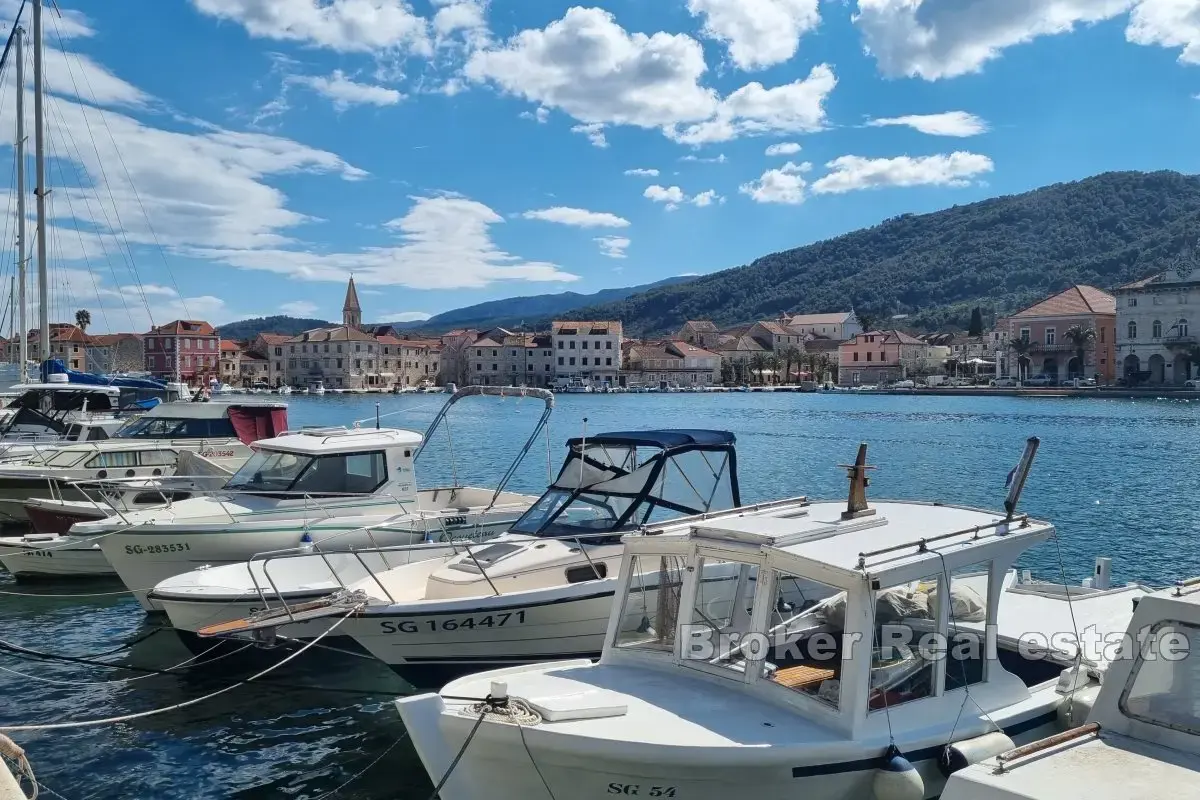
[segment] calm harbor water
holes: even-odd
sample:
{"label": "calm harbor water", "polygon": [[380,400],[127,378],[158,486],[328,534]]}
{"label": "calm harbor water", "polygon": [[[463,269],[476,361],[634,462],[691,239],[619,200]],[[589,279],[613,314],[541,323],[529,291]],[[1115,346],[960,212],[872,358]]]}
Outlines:
{"label": "calm harbor water", "polygon": [[[1021,508],[1058,524],[1065,574],[1074,583],[1089,575],[1095,555],[1113,556],[1115,579],[1156,583],[1200,573],[1200,550],[1194,546],[1200,522],[1188,500],[1189,478],[1200,470],[1200,404],[1171,400],[756,394],[560,395],[550,428],[550,459],[556,471],[568,437],[588,432],[671,426],[728,429],[737,435],[742,500],[753,501],[798,494],[843,498],[847,487],[844,469],[861,440],[870,444],[871,497],[935,500],[1001,508],[1005,479],[1029,435],[1041,436],[1042,444]],[[404,732],[390,699],[406,689],[385,667],[361,658],[311,651],[268,676],[271,682],[236,688],[208,702],[165,714],[98,728],[17,735],[47,788],[42,795],[76,800],[114,798],[426,798],[432,789],[408,741],[392,746]],[[0,596],[0,638],[22,646],[73,656],[97,657],[114,664],[168,669],[191,658],[170,632],[157,633],[132,599],[120,594],[83,598],[52,595],[119,590],[111,584],[17,585],[3,573],[0,590],[40,596]],[[93,719],[170,706],[214,691],[249,673],[206,666],[184,675],[154,675],[59,661],[33,661],[0,652],[0,726]],[[424,486],[458,478],[481,486],[495,483],[540,414],[540,400],[467,399],[452,411],[454,469],[445,438],[437,437],[419,463],[419,480]],[[423,430],[445,398],[438,395],[372,396],[290,397],[290,425],[372,423],[377,400],[386,424]],[[543,442],[524,463],[511,488],[537,494],[546,483],[547,453]],[[1058,577],[1061,568],[1053,543],[1030,552],[1021,564],[1045,579]]]}

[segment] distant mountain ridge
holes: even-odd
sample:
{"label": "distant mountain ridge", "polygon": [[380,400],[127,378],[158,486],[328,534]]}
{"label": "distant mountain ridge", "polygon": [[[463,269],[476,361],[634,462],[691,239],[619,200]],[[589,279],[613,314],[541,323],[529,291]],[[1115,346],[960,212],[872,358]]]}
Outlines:
{"label": "distant mountain ridge", "polygon": [[[551,317],[567,313],[582,306],[613,302],[658,287],[675,285],[693,280],[696,276],[681,276],[636,286],[601,290],[590,295],[571,292],[516,297],[486,302],[445,312],[423,321],[385,323],[399,330],[431,332],[441,333],[455,328],[475,328],[481,330],[505,326],[514,327],[524,322],[531,325],[545,318],[547,329]],[[252,339],[260,333],[273,333],[296,335],[306,330],[340,323],[329,322],[324,320],[277,315],[236,321],[219,326],[221,338],[247,340]]]}
{"label": "distant mountain ridge", "polygon": [[679,276],[652,283],[629,287],[606,289],[589,294],[569,292],[516,297],[486,302],[441,313],[426,320],[390,324],[399,329],[443,332],[455,328],[473,328],[481,330],[497,327],[514,327],[523,323],[532,324],[583,307],[620,301],[630,296],[665,286],[672,286],[694,280],[696,276]]}
{"label": "distant mountain ridge", "polygon": [[1200,234],[1200,178],[1169,171],[1152,172],[1115,172],[921,215],[905,214],[868,228],[809,245],[764,256],[751,264],[704,275],[682,285],[657,287],[615,302],[585,306],[569,313],[568,319],[622,319],[627,335],[651,335],[675,331],[688,319],[709,319],[724,327],[777,316],[781,313],[821,313],[853,309],[881,324],[893,315],[907,315],[905,326],[927,329],[967,329],[972,307],[980,306],[991,317],[1010,312],[1078,282],[1107,289],[1161,270]]}

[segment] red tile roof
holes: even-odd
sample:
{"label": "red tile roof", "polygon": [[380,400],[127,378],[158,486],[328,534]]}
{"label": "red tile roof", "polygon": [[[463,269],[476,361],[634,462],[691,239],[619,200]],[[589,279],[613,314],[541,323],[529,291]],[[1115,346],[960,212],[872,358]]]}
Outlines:
{"label": "red tile roof", "polygon": [[241,346],[237,342],[230,340],[226,340],[222,339],[220,343],[220,350],[223,352],[238,352],[241,350]]}
{"label": "red tile roof", "polygon": [[1075,285],[1043,300],[1013,315],[1019,318],[1044,317],[1054,317],[1091,314],[1116,314],[1116,301],[1112,295],[1104,291],[1088,285]]}
{"label": "red tile roof", "polygon": [[200,320],[176,320],[165,324],[152,328],[148,335],[178,335],[201,336],[216,336],[216,331],[210,323]]}

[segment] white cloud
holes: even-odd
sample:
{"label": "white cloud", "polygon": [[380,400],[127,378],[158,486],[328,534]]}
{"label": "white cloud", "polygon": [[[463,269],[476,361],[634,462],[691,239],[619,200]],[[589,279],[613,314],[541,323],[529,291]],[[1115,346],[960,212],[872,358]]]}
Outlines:
{"label": "white cloud", "polygon": [[658,177],[660,173],[658,169],[635,168],[636,169],[625,170],[624,175],[630,176]]}
{"label": "white cloud", "polygon": [[[87,102],[105,106],[125,106],[134,107],[146,105],[152,99],[141,90],[115,75],[88,57],[77,53],[47,47],[44,51],[45,81],[48,92],[66,97],[76,97]],[[32,88],[33,82],[32,69],[26,69],[27,86]]]}
{"label": "white cloud", "polygon": [[818,0],[688,0],[687,9],[695,16],[704,15],[704,35],[727,43],[730,58],[737,67],[748,70],[762,68],[788,61],[795,55],[800,37],[820,24]]}
{"label": "white cloud", "polygon": [[651,201],[665,204],[666,210],[671,211],[677,209],[679,204],[686,201],[687,197],[681,189],[677,186],[665,187],[657,185],[651,185],[644,190],[643,196]]}
{"label": "white cloud", "polygon": [[629,238],[617,236],[594,237],[593,241],[599,245],[602,255],[612,258],[621,259],[626,258],[626,249],[630,246],[631,242]]}
{"label": "white cloud", "polygon": [[592,145],[598,148],[608,148],[608,143],[604,131],[604,125],[596,123],[584,124],[577,125],[571,128],[571,132],[578,133],[586,135]]}
{"label": "white cloud", "polygon": [[692,197],[689,202],[697,206],[704,207],[717,203],[724,204],[725,198],[717,194],[716,190],[708,190],[697,194]]}
{"label": "white cloud", "polygon": [[614,214],[603,212],[595,212],[583,209],[559,206],[543,209],[526,211],[521,216],[526,219],[543,221],[583,228],[603,227],[610,228],[624,228],[630,225],[629,221]]}
{"label": "white cloud", "polygon": [[[1136,0],[975,0],[966,4],[960,0],[858,0],[858,12],[853,18],[863,35],[867,50],[877,59],[881,71],[888,76],[920,77],[930,81],[978,71],[1004,49],[1042,36],[1068,33],[1079,25],[1098,22],[1115,17],[1131,7]],[[1142,0],[1144,5],[1179,4],[1180,0]]]}
{"label": "white cloud", "polygon": [[389,322],[404,322],[423,321],[429,319],[432,315],[428,313],[419,311],[401,311],[397,312],[389,312],[382,314],[374,315],[380,319]]}
{"label": "white cloud", "polygon": [[432,27],[439,40],[443,40],[460,30],[479,37],[487,37],[486,4],[485,0],[434,0],[434,4],[439,7],[432,20]]}
{"label": "white cloud", "polygon": [[549,109],[542,107],[538,107],[534,112],[524,111],[519,114],[519,117],[525,119],[534,120],[540,124],[544,124],[548,121],[549,113]]}
{"label": "white cloud", "polygon": [[970,178],[993,171],[994,163],[986,156],[960,151],[955,153],[920,157],[903,157],[870,159],[857,156],[842,156],[825,164],[831,171],[813,183],[812,192],[819,194],[836,194],[863,189],[887,187],[907,187],[929,185],[960,187],[970,185]]}
{"label": "white cloud", "polygon": [[1178,60],[1188,64],[1200,64],[1200,3],[1195,0],[1142,0],[1133,11],[1126,33],[1128,41],[1143,45],[1158,45],[1168,48],[1183,48]]}
{"label": "white cloud", "polygon": [[406,96],[395,89],[376,85],[357,82],[347,78],[341,70],[335,70],[329,77],[317,76],[291,76],[288,82],[304,85],[331,100],[335,109],[342,112],[355,105],[391,106],[398,103]]}
{"label": "white cloud", "polygon": [[421,289],[479,288],[500,281],[569,282],[579,278],[551,263],[528,261],[504,251],[491,240],[489,227],[503,223],[503,218],[486,205],[461,196],[446,195],[433,197],[413,197],[414,204],[407,214],[383,224],[400,238],[396,245],[368,247],[354,252],[316,252],[311,248],[271,249],[197,249],[191,255],[222,261],[241,268],[270,271],[301,280],[344,282],[352,272],[359,286],[392,285]]}
{"label": "white cloud", "polygon": [[310,317],[319,309],[316,304],[306,301],[293,301],[285,303],[279,305],[279,311],[285,315],[304,318]]}
{"label": "white cloud", "polygon": [[825,126],[824,99],[837,83],[829,65],[817,65],[807,78],[767,89],[758,83],[749,83],[723,99],[714,90],[699,83],[707,69],[701,44],[687,35],[659,32],[652,35],[626,32],[606,10],[575,7],[543,29],[524,30],[503,44],[473,52],[462,71],[468,80],[491,83],[506,92],[546,107],[561,109],[584,126],[621,125],[663,129],[664,134],[677,141],[696,145],[762,133],[818,130]]}
{"label": "white cloud", "polygon": [[629,34],[615,22],[612,14],[601,9],[574,7],[543,29],[523,30],[499,48],[474,52],[463,69],[469,80],[491,82],[510,93],[549,107],[559,108],[584,123],[629,124],[649,128],[710,117],[716,105],[715,93],[697,83],[707,69],[701,44],[685,34]]}
{"label": "white cloud", "polygon": [[802,175],[812,169],[811,163],[805,162],[798,165],[790,161],[781,167],[764,171],[759,178],[739,186],[739,193],[746,194],[757,203],[799,204],[804,201],[807,184]]}
{"label": "white cloud", "polygon": [[922,133],[930,135],[961,137],[969,137],[988,132],[988,122],[977,116],[963,111],[954,111],[945,113],[922,115],[911,115],[892,118],[871,119],[866,125],[873,127],[894,126],[907,126]]}
{"label": "white cloud", "polygon": [[774,156],[793,155],[801,151],[801,145],[793,142],[784,142],[768,146],[765,151],[765,156]]}
{"label": "white cloud", "polygon": [[714,157],[701,157],[694,154],[689,154],[680,158],[680,161],[700,163],[713,163],[722,164],[728,160],[724,154],[719,154]]}
{"label": "white cloud", "polygon": [[730,94],[720,102],[712,119],[681,128],[672,126],[667,135],[682,143],[695,145],[732,140],[743,135],[821,131],[826,125],[824,102],[837,84],[836,76],[826,63],[814,67],[807,77],[788,84],[768,89],[758,82],[749,83]]}
{"label": "white cloud", "polygon": [[251,36],[297,42],[341,52],[374,52],[382,50],[400,50],[423,54],[431,53],[427,20],[414,13],[405,0],[192,0],[192,4],[202,13],[240,24]]}

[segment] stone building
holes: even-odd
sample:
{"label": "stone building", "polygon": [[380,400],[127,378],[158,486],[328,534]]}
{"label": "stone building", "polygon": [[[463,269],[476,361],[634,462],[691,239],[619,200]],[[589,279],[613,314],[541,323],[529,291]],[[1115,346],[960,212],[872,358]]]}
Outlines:
{"label": "stone building", "polygon": [[220,338],[217,332],[208,322],[199,320],[177,320],[154,328],[144,335],[145,369],[157,377],[170,379],[175,375],[177,357],[179,375],[186,383],[202,383],[217,375],[219,367],[219,346]]}
{"label": "stone building", "polygon": [[[1091,286],[1075,285],[999,321],[996,328],[1005,335],[1010,351],[1008,373],[1011,377],[1023,378],[1043,374],[1055,380],[1098,376],[1101,383],[1110,383],[1116,378],[1116,354],[1115,345],[1117,337],[1116,301],[1113,295]],[[1093,331],[1089,339],[1081,342],[1072,340],[1073,331]]]}
{"label": "stone building", "polygon": [[875,330],[857,334],[839,346],[838,384],[843,386],[874,385],[892,383],[909,377],[929,365],[931,346],[926,342],[898,330],[879,331]]}
{"label": "stone building", "polygon": [[663,389],[673,386],[682,387],[705,387],[720,383],[721,355],[685,341],[657,342],[633,343],[626,348],[626,360],[623,376],[626,385],[638,385]]}
{"label": "stone building", "polygon": [[1147,278],[1124,285],[1114,290],[1116,305],[1116,342],[1115,355],[1120,377],[1129,384],[1180,385],[1200,375],[1200,260],[1193,249],[1187,248],[1163,271]]}
{"label": "stone building", "polygon": [[622,367],[622,324],[618,321],[553,321],[551,332],[551,341],[555,359],[553,370],[557,383],[578,379],[598,388],[606,384],[617,387],[619,373]]}
{"label": "stone building", "polygon": [[145,368],[145,355],[143,337],[134,333],[116,333],[112,334],[87,335],[85,349],[87,369],[92,372],[103,374],[111,373],[142,372]]}

